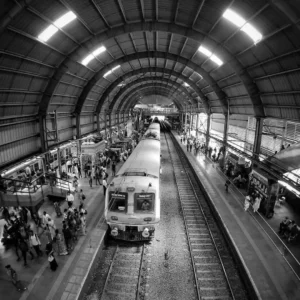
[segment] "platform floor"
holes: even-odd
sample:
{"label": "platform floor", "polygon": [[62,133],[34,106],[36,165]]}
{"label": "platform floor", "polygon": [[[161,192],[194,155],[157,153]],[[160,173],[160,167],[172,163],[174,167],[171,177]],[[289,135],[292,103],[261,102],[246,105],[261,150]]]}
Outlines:
{"label": "platform floor", "polygon": [[[300,256],[300,246],[287,244],[285,240],[281,241],[276,234],[279,224],[284,216],[289,216],[297,221],[300,220],[299,216],[293,212],[290,206],[286,205],[276,208],[273,219],[266,219],[258,214],[253,214],[251,207],[246,213],[243,208],[244,200],[244,194],[240,192],[237,188],[232,187],[227,194],[224,187],[225,181],[225,176],[219,171],[214,163],[202,154],[196,156],[192,153],[186,151],[186,145],[182,144],[181,145],[195,169],[202,183],[210,197],[236,248],[244,264],[252,282],[260,299],[281,299],[292,300],[300,299],[300,281],[297,273],[300,274],[299,260]],[[172,131],[179,144],[180,143],[178,132]],[[289,250],[285,249],[286,244]]]}
{"label": "platform floor", "polygon": [[[51,271],[45,254],[38,259],[34,251],[35,258],[32,261],[29,254],[27,260],[28,266],[24,268],[22,258],[18,263],[16,254],[12,248],[6,250],[0,242],[0,300],[70,300],[77,299],[85,279],[92,264],[106,232],[106,226],[102,217],[104,210],[104,202],[103,187],[95,184],[95,180],[93,180],[93,186],[91,189],[88,183],[88,179],[79,179],[79,189],[82,189],[86,197],[85,206],[88,212],[86,217],[87,221],[87,235],[80,237],[71,253],[65,256],[55,256],[59,266],[55,272]],[[17,272],[21,281],[29,290],[22,292],[18,292],[7,275],[4,266],[10,264]],[[57,218],[52,202],[46,200],[40,209],[40,212],[47,211],[54,220],[56,227],[62,229],[62,217]],[[41,249],[45,250],[46,238],[43,234],[40,238],[42,244]],[[5,221],[0,219],[0,236],[2,237],[3,228]],[[78,207],[79,199],[76,193],[74,205]],[[61,207],[62,210],[68,206],[65,201]],[[119,163],[116,167],[117,171],[123,163]],[[32,227],[35,226],[31,221]],[[110,170],[108,172],[110,176]]]}

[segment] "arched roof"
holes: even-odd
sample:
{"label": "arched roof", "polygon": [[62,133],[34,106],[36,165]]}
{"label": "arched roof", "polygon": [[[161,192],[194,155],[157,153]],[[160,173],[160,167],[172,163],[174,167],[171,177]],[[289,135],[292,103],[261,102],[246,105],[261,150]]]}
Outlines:
{"label": "arched roof", "polygon": [[[138,77],[157,77],[156,82],[170,82],[165,87],[171,91],[176,86],[177,106],[189,94],[195,106],[199,106],[208,113],[226,113],[229,105],[231,113],[235,114],[296,120],[300,120],[300,74],[298,66],[300,59],[299,21],[300,7],[299,1],[269,0],[252,1],[244,0],[224,0],[220,1],[196,0],[158,0],[152,1],[138,0],[52,0],[38,0],[14,1],[4,0],[0,16],[0,118],[44,115],[55,110],[61,113],[91,115],[105,107],[115,108],[112,103],[118,107],[121,100],[130,103],[130,99],[125,96],[141,82]],[[253,25],[263,36],[256,44],[245,32],[244,25],[238,26],[222,16],[228,7],[244,18],[246,25]],[[58,29],[56,34],[47,41],[42,41],[38,37],[41,32],[50,25],[56,24],[57,19],[71,10],[77,17],[67,25]],[[107,49],[84,66],[81,61],[101,45]],[[224,63],[220,65],[198,50],[200,46],[208,49]],[[119,65],[121,66],[105,78],[104,74]],[[189,84],[188,88],[177,85]],[[127,84],[119,86],[123,81]]]}

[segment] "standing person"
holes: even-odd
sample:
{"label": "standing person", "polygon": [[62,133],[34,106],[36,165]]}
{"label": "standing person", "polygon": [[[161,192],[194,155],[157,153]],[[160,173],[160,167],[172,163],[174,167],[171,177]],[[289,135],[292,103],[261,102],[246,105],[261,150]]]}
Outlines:
{"label": "standing person", "polygon": [[46,213],[48,212],[44,211],[43,214],[42,221],[43,219],[43,224],[45,227],[48,223],[47,219],[48,220],[49,217],[50,219],[50,215]]}
{"label": "standing person", "polygon": [[54,239],[56,243],[57,247],[57,251],[58,255],[66,255],[68,254],[67,247],[65,242],[64,235],[60,233],[58,229],[55,230],[55,235]]}
{"label": "standing person", "polygon": [[48,224],[52,239],[52,241],[55,235],[56,225],[55,227],[54,221],[50,218],[48,218]]}
{"label": "standing person", "polygon": [[74,199],[73,193],[72,195],[69,190],[67,193],[67,198],[68,206],[71,207],[73,205]]}
{"label": "standing person", "polygon": [[107,187],[107,183],[106,179],[103,179],[102,183],[103,185],[103,193],[105,196]]}
{"label": "standing person", "polygon": [[253,205],[253,211],[255,214],[258,210],[260,206],[261,201],[262,199],[260,195],[258,195],[255,199],[255,201]]}
{"label": "standing person", "polygon": [[70,173],[71,173],[72,168],[72,164],[70,159],[69,159],[66,164],[67,166],[67,172]]}
{"label": "standing person", "polygon": [[[58,266],[58,265],[54,256],[54,254],[53,250],[49,252],[48,250],[48,260],[50,265],[50,269],[53,271],[57,271],[56,270]],[[52,246],[51,247],[52,249]]]}
{"label": "standing person", "polygon": [[62,215],[62,214],[59,203],[58,202],[54,202],[54,207],[58,218],[59,217]]}
{"label": "standing person", "polygon": [[227,179],[225,183],[225,189],[227,193],[228,191],[228,189],[231,183],[228,179]]}
{"label": "standing person", "polygon": [[9,211],[5,206],[2,212],[2,215],[5,220],[9,226],[11,223]]}
{"label": "standing person", "polygon": [[244,204],[244,210],[247,211],[250,205],[250,201],[251,201],[250,195],[248,195],[245,197]]}
{"label": "standing person", "polygon": [[32,231],[30,231],[30,235],[29,239],[32,246],[35,250],[35,251],[38,256],[42,256],[42,252],[40,248],[41,243],[37,235],[37,234]]}
{"label": "standing person", "polygon": [[72,239],[72,234],[69,228],[65,223],[63,226],[62,232],[64,236],[65,241],[67,249],[67,251],[68,251],[72,250],[73,246]]}
{"label": "standing person", "polygon": [[87,231],[86,230],[86,220],[83,212],[80,212],[80,222],[81,220],[80,225],[80,231],[82,232],[79,232],[83,235],[86,235]]}
{"label": "standing person", "polygon": [[79,199],[81,203],[82,205],[83,203],[86,198],[86,196],[84,194],[82,189],[80,189],[79,195]]}
{"label": "standing person", "polygon": [[89,182],[90,187],[92,188],[92,178],[91,171],[88,176]]}
{"label": "standing person", "polygon": [[5,265],[6,271],[8,275],[11,279],[13,283],[17,289],[18,291],[22,291],[27,289],[28,288],[24,287],[23,286],[18,278],[18,276],[16,272],[10,265],[6,265],[6,267]]}
{"label": "standing person", "polygon": [[[23,239],[19,239],[18,244],[19,248],[21,251],[24,261],[24,266],[27,266],[27,253],[29,249],[27,244]],[[33,257],[32,258],[33,260]]]}
{"label": "standing person", "polygon": [[116,170],[116,165],[114,160],[112,163],[112,168],[111,166],[112,172],[112,176],[115,176]]}
{"label": "standing person", "polygon": [[96,184],[96,186],[98,182],[100,184],[98,185],[102,185],[100,181],[101,177],[101,172],[99,168],[100,167],[97,167],[95,172]]}
{"label": "standing person", "polygon": [[80,163],[79,162],[77,167],[78,169],[78,177],[81,178],[82,178],[81,167]]}
{"label": "standing person", "polygon": [[48,243],[52,243],[53,240],[52,237],[49,225],[47,223],[46,226],[44,230],[45,234],[47,238]]}

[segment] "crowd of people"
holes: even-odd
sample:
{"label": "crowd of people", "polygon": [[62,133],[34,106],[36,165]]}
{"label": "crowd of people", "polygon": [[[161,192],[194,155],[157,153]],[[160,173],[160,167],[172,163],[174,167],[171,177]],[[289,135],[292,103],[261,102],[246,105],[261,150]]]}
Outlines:
{"label": "crowd of people", "polygon": [[282,237],[283,238],[287,239],[287,242],[291,242],[295,240],[299,235],[300,231],[300,227],[297,225],[295,221],[290,219],[289,217],[285,217],[279,226],[279,230],[278,232]]}

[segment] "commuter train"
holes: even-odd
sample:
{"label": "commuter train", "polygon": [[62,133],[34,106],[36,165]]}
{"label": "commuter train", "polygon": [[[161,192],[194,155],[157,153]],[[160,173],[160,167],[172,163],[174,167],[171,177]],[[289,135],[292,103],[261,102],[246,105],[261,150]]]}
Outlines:
{"label": "commuter train", "polygon": [[156,123],[152,123],[137,146],[120,169],[108,187],[106,192],[105,207],[105,219],[109,227],[110,236],[116,239],[132,241],[136,241],[149,240],[154,237],[155,228],[160,219],[160,189],[159,185],[160,171],[160,125]]}

